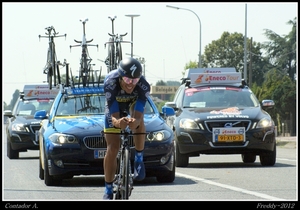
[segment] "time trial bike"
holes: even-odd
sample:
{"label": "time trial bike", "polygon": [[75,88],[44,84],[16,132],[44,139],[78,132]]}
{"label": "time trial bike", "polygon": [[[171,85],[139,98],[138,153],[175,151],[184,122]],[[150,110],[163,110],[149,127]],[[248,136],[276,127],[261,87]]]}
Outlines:
{"label": "time trial bike", "polygon": [[89,40],[86,39],[85,25],[88,20],[88,18],[84,19],[86,20],[79,20],[82,22],[83,26],[83,36],[82,41],[78,41],[75,39],[73,40],[77,43],[80,43],[75,45],[70,45],[70,49],[73,47],[81,46],[82,48],[82,52],[80,61],[79,80],[79,84],[81,79],[84,87],[88,84],[91,72],[92,65],[91,63],[92,59],[89,55],[88,50],[88,46],[96,46],[98,50],[98,45],[96,44],[88,44],[90,43],[94,40],[93,39]]}
{"label": "time trial bike", "polygon": [[61,37],[66,37],[67,34],[62,35],[58,35],[59,33],[60,32],[56,32],[55,28],[52,26],[50,26],[45,28],[46,32],[45,31],[46,36],[42,35],[39,35],[39,39],[42,38],[48,38],[49,42],[49,45],[47,53],[47,61],[45,66],[43,69],[43,73],[46,74],[47,74],[47,81],[49,85],[49,89],[52,89],[52,86],[56,86],[56,85],[60,84],[60,79],[59,66],[60,62],[58,60],[57,62],[57,57],[56,53],[55,48],[54,38]]}
{"label": "time trial bike", "polygon": [[108,45],[108,55],[106,59],[105,58],[105,63],[107,67],[107,73],[108,73],[112,70],[116,69],[118,66],[118,65],[123,58],[122,57],[122,48],[121,43],[133,43],[130,41],[123,41],[123,37],[127,35],[127,33],[123,34],[114,34],[114,21],[116,18],[116,16],[113,17],[109,16],[108,18],[111,20],[112,24],[112,33],[108,33],[108,34],[110,37],[108,42],[105,42],[104,46],[106,49],[106,45]]}

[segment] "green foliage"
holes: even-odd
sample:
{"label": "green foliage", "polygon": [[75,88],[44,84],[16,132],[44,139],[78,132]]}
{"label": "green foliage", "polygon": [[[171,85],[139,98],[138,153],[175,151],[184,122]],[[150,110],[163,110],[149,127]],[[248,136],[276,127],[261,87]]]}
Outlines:
{"label": "green foliage", "polygon": [[164,80],[160,80],[156,82],[156,86],[166,86],[167,85],[166,82],[162,81]]}
{"label": "green foliage", "polygon": [[165,101],[161,102],[155,102],[155,104],[159,112],[162,112],[162,107],[164,106],[165,102]]}

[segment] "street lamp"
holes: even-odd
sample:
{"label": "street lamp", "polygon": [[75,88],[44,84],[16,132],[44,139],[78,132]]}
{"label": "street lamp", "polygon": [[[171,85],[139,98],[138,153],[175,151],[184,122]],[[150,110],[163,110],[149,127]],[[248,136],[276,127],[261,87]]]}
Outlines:
{"label": "street lamp", "polygon": [[141,15],[136,15],[132,14],[130,15],[126,15],[124,16],[131,17],[131,57],[133,57],[133,19],[134,17],[138,17]]}
{"label": "street lamp", "polygon": [[180,9],[189,11],[195,14],[198,19],[200,28],[200,35],[199,46],[199,50],[198,61],[199,59],[198,63],[198,67],[201,68],[201,22],[199,16],[193,11],[189,9],[177,7],[172,6],[168,5],[165,6],[170,8],[177,9],[179,10]]}

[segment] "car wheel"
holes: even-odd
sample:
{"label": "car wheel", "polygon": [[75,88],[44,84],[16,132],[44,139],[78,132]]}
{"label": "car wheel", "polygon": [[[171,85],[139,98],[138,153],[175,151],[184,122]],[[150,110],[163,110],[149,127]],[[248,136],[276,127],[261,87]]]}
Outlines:
{"label": "car wheel", "polygon": [[156,178],[159,183],[170,183],[174,181],[175,179],[175,157],[173,154],[171,157],[172,167],[172,171],[170,171],[161,175],[158,175]]}
{"label": "car wheel", "polygon": [[42,180],[44,180],[44,169],[42,168],[41,155],[42,155],[40,151],[39,154],[39,178]]}
{"label": "car wheel", "polygon": [[179,167],[187,167],[189,162],[189,157],[188,155],[184,155],[179,152],[179,149],[177,145],[175,145],[176,150],[175,154],[176,158],[176,166]]}
{"label": "car wheel", "polygon": [[19,157],[19,151],[15,150],[12,149],[11,144],[9,139],[7,139],[7,157],[10,159],[18,159]]}
{"label": "car wheel", "polygon": [[252,154],[242,154],[241,157],[242,155],[242,159],[244,163],[254,163],[256,160],[256,155]]}
{"label": "car wheel", "polygon": [[273,166],[276,162],[276,144],[274,144],[274,150],[270,152],[267,152],[260,154],[260,161],[262,166]]}
{"label": "car wheel", "polygon": [[53,175],[52,177],[49,173],[48,161],[46,157],[45,152],[44,153],[44,181],[46,186],[60,186],[62,182],[62,180],[60,179],[55,179]]}

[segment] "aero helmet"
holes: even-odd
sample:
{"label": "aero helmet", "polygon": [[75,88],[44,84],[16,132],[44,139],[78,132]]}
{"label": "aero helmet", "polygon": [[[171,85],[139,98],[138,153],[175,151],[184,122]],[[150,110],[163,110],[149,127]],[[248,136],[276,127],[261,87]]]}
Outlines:
{"label": "aero helmet", "polygon": [[142,67],[139,61],[131,57],[127,58],[123,58],[125,59],[121,60],[118,68],[118,72],[121,77],[126,76],[124,77],[135,78],[140,78],[142,74]]}

